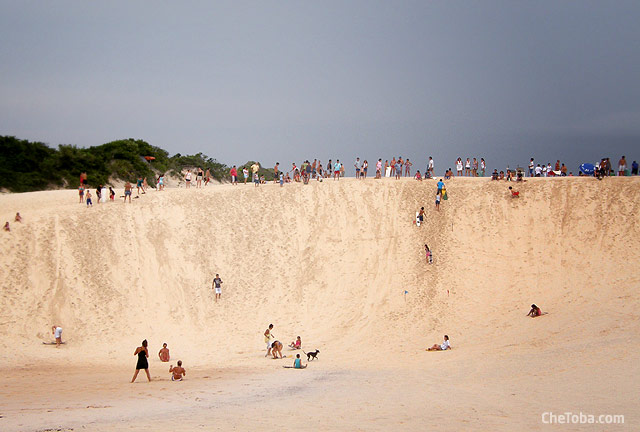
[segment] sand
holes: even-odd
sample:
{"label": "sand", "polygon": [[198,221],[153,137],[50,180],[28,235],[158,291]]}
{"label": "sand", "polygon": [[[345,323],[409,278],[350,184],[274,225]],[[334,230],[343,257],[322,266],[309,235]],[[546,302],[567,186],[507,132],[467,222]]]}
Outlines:
{"label": "sand", "polygon": [[[542,423],[542,413],[624,414],[625,425],[557,425],[564,430],[635,430],[640,423],[637,385],[640,369],[639,259],[640,255],[640,178],[572,178],[532,179],[516,186],[522,197],[511,200],[505,182],[460,178],[446,182],[449,198],[435,212],[435,182],[406,179],[312,181],[310,185],[215,185],[203,189],[152,191],[126,204],[121,201],[87,207],[78,203],[76,190],[0,195],[0,221],[10,220],[12,232],[0,234],[0,344],[4,381],[0,391],[0,431],[47,430],[251,430],[259,428],[334,430],[544,430],[554,427]],[[286,345],[300,334],[305,351],[319,349],[319,356],[305,371],[286,369],[296,351],[284,350],[285,360],[265,358],[264,330],[273,322],[275,336]],[[144,337],[149,340],[151,384],[143,374],[130,385],[135,365],[134,351]],[[169,381],[168,367],[156,355],[164,341],[170,346],[172,362],[183,360],[188,379],[178,383]],[[41,343],[52,340],[52,324],[62,325],[66,344],[59,349]],[[426,352],[424,348],[441,341],[444,333],[451,337],[451,352]],[[224,282],[222,300],[215,304],[210,282],[217,272]],[[549,314],[535,320],[525,317],[532,302]],[[414,225],[415,212],[424,204],[427,218],[420,228]],[[434,250],[434,265],[425,263],[424,243]],[[16,210],[25,218],[22,224],[12,223]]]}

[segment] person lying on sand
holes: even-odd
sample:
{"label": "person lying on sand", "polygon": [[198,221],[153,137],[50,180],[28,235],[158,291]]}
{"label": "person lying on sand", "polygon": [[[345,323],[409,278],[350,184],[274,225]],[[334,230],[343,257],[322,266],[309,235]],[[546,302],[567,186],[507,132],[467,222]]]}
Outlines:
{"label": "person lying on sand", "polygon": [[186,371],[185,370],[182,366],[182,362],[183,361],[179,360],[176,367],[170,366],[169,372],[172,373],[171,380],[174,381],[182,381],[184,376],[186,375]]}
{"label": "person lying on sand", "polygon": [[167,343],[163,343],[163,347],[159,352],[158,354],[161,361],[164,362],[168,362],[170,359],[170,355],[169,350],[167,347]]}
{"label": "person lying on sand", "polygon": [[277,340],[272,343],[271,348],[273,356],[274,359],[278,358],[278,353],[281,359],[282,357],[283,359],[282,352],[283,344]]}
{"label": "person lying on sand", "polygon": [[514,198],[518,198],[519,196],[519,191],[513,190],[513,189],[510,185],[509,188],[508,188],[511,193],[511,197]]}
{"label": "person lying on sand", "polygon": [[527,315],[533,318],[537,317],[542,315],[541,309],[534,304],[532,304],[531,307],[531,309]]}
{"label": "person lying on sand", "polygon": [[289,345],[290,348],[295,349],[301,349],[301,337],[299,336],[297,336],[297,338],[295,342],[291,342]]}
{"label": "person lying on sand", "polygon": [[426,350],[430,351],[443,351],[451,348],[448,335],[444,335],[444,341],[441,345],[435,344],[431,347]]}

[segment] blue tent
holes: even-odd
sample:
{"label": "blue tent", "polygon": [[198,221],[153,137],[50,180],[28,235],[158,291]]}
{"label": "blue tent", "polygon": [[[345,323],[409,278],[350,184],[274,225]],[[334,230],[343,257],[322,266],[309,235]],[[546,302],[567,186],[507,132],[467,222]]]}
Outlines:
{"label": "blue tent", "polygon": [[595,165],[588,163],[582,163],[579,168],[582,173],[586,175],[593,175],[595,171]]}

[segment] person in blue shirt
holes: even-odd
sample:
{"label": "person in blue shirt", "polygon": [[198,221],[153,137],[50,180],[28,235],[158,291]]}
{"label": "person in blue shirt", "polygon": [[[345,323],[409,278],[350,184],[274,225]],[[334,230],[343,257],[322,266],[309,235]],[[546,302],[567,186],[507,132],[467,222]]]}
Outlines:
{"label": "person in blue shirt", "polygon": [[443,179],[440,179],[437,184],[437,190],[441,192],[445,185],[444,184],[442,180]]}
{"label": "person in blue shirt", "polygon": [[301,362],[300,354],[297,354],[296,357],[295,361],[294,359],[294,364],[293,368],[299,369],[303,369],[307,367],[307,365],[302,365]]}
{"label": "person in blue shirt", "polygon": [[637,162],[637,161],[634,160],[632,164],[632,168],[631,173],[633,175],[638,175],[638,170],[639,166]]}

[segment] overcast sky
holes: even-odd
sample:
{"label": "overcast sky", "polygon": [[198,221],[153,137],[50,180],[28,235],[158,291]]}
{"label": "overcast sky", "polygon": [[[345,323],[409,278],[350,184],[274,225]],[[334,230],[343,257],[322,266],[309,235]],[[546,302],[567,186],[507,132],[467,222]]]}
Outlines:
{"label": "overcast sky", "polygon": [[339,158],[351,165],[356,156],[371,161],[400,155],[412,159],[422,171],[429,155],[434,156],[437,172],[454,165],[455,157],[485,157],[489,168],[523,165],[533,156],[537,162],[564,161],[575,171],[577,164],[608,156],[617,161],[622,154],[640,161],[640,1],[516,1],[204,1],[200,2],[124,1],[0,1],[0,133],[51,144],[97,145],[121,138],[139,138],[174,153],[190,154],[202,152],[229,165],[257,159],[269,167],[278,161],[288,167],[293,160]]}

